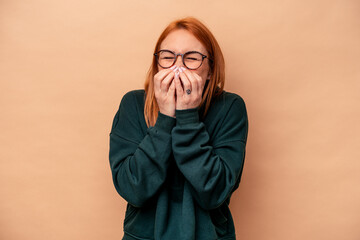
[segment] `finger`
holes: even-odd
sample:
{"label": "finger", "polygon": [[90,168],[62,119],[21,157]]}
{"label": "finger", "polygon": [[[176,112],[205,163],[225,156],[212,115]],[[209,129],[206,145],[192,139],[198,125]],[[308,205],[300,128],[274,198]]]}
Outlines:
{"label": "finger", "polygon": [[175,94],[176,87],[175,86],[175,81],[173,81],[175,80],[171,81],[169,88],[168,93],[170,96],[174,96]]}
{"label": "finger", "polygon": [[201,77],[196,73],[194,71],[193,75],[197,81],[198,83],[198,90],[201,95],[202,93],[205,85],[205,81],[203,81]]}
{"label": "finger", "polygon": [[177,98],[181,97],[182,96],[184,91],[180,81],[179,76],[177,73],[174,79],[176,91]]}
{"label": "finger", "polygon": [[174,78],[175,73],[174,72],[170,72],[161,82],[160,84],[160,88],[162,92],[167,92],[169,89],[169,87]]}
{"label": "finger", "polygon": [[185,91],[190,90],[191,92],[192,88],[192,85],[186,74],[183,69],[184,68],[180,68],[179,70],[180,74],[180,79],[183,85],[183,88]]}
{"label": "finger", "polygon": [[191,89],[190,89],[193,93],[193,91],[197,92],[198,90],[198,81],[195,77],[193,72],[192,72],[187,69],[184,68],[182,69],[184,73],[189,81],[191,85]]}
{"label": "finger", "polygon": [[161,81],[160,85],[161,91],[167,92],[171,83],[172,82],[176,72],[177,72],[177,66],[175,65],[168,69],[173,70]]}
{"label": "finger", "polygon": [[173,71],[170,69],[164,69],[160,71],[154,75],[154,85],[155,89],[160,90],[160,86],[161,82],[164,78],[165,77],[171,72]]}

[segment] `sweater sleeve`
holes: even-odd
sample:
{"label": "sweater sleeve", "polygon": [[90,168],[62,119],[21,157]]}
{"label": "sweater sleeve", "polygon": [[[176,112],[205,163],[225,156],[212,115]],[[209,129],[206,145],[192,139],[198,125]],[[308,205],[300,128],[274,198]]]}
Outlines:
{"label": "sweater sleeve", "polygon": [[141,207],[146,204],[147,201],[154,196],[165,181],[171,152],[171,130],[175,124],[175,119],[159,113],[155,126],[147,129],[145,134],[141,128],[139,116],[143,116],[137,108],[135,97],[130,92],[123,97],[118,110],[114,118],[112,128],[110,134],[110,146],[109,157],[112,174],[113,182],[118,193],[127,201],[134,206]]}
{"label": "sweater sleeve", "polygon": [[210,141],[210,137],[203,122],[200,122],[197,109],[180,110],[176,112],[176,125],[172,132],[172,142],[174,157],[178,167],[186,179],[190,184],[193,196],[201,207],[209,210],[219,207],[231,194],[238,186],[243,168],[248,130],[248,122],[245,104],[242,98],[239,96],[232,101],[231,105],[226,112],[219,112],[223,116],[219,125],[216,135],[212,137],[213,141]]}

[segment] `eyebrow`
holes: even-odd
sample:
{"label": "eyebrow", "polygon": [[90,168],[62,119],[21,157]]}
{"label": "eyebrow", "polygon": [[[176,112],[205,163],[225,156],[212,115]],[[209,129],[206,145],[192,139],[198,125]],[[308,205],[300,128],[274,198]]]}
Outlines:
{"label": "eyebrow", "polygon": [[[207,55],[198,50],[189,50],[191,51],[186,51],[183,53],[180,54],[191,53],[195,53],[193,52],[204,54],[202,55]],[[179,54],[174,51],[167,49],[159,49],[159,51],[169,51],[175,54]]]}

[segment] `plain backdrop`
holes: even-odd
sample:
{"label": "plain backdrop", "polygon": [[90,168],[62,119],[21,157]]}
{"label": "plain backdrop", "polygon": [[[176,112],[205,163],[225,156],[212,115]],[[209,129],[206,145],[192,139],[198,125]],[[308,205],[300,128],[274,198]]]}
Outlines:
{"label": "plain backdrop", "polygon": [[359,0],[278,0],[172,1],[66,0],[62,1],[36,0],[0,0],[0,231],[0,240],[70,240],[121,239],[126,202],[117,193],[112,182],[108,158],[110,130],[113,118],[123,95],[128,91],[143,88],[144,79],[151,62],[154,45],[165,26],[174,19],[189,16],[197,17],[207,25],[219,41],[226,60],[226,90],[241,95],[246,102],[249,120],[249,132],[245,165],[240,187],[234,194],[230,204],[236,226],[238,240],[360,240],[360,5]]}

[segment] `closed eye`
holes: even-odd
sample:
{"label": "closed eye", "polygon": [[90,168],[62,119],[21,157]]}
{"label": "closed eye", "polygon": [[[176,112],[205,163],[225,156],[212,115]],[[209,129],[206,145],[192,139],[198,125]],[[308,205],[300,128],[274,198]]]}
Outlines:
{"label": "closed eye", "polygon": [[186,60],[197,61],[199,61],[201,59],[188,57],[187,56]]}

